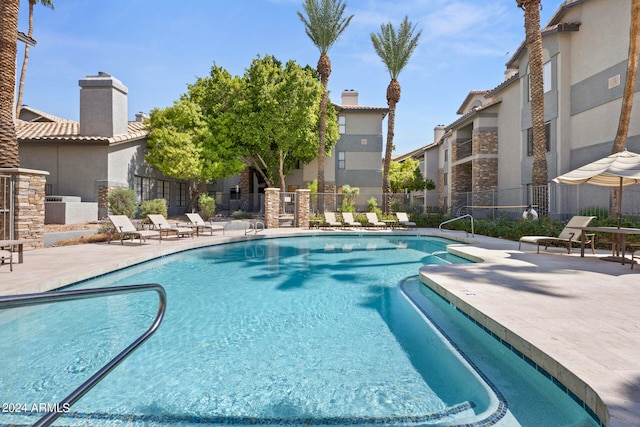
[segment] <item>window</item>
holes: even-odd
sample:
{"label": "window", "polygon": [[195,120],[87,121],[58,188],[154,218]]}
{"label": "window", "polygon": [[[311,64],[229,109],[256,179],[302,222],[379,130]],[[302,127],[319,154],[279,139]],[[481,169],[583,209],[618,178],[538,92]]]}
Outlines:
{"label": "window", "polygon": [[[527,131],[527,156],[533,156],[533,131],[530,127]],[[550,133],[551,135],[550,123],[546,123],[545,127],[546,149],[548,153],[550,150]]]}
{"label": "window", "polygon": [[448,162],[448,149],[445,149],[444,152],[444,162]]}
{"label": "window", "polygon": [[339,133],[340,134],[345,134],[346,132],[346,117],[341,115],[339,117],[338,115]]}
{"label": "window", "polygon": [[338,151],[338,169],[345,169],[346,167],[346,154],[344,151],[340,151],[339,153]]}
{"label": "window", "polygon": [[164,180],[158,180],[156,184],[157,188],[157,198],[162,198],[166,200],[167,202],[167,206],[170,206],[170,181]]}
{"label": "window", "polygon": [[152,180],[148,177],[136,176],[135,179],[134,189],[136,193],[139,202],[147,201],[152,199],[151,198]]}
{"label": "window", "polygon": [[443,185],[446,186],[448,185],[448,173],[444,173],[443,178]]}
{"label": "window", "polygon": [[551,62],[549,61],[543,65],[543,89],[544,93],[550,92],[552,88],[552,73]]}
{"label": "window", "polygon": [[176,202],[178,207],[185,207],[187,204],[188,192],[188,188],[186,183],[178,183],[177,186],[178,193]]}

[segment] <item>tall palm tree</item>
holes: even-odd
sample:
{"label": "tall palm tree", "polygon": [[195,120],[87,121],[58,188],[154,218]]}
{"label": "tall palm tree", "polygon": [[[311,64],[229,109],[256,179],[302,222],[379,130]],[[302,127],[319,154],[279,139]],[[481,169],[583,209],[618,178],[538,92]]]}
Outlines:
{"label": "tall palm tree", "polygon": [[14,96],[16,71],[17,41],[17,32],[19,8],[19,0],[1,0],[0,5],[0,119],[0,167],[14,168],[19,166],[18,144],[16,135],[14,119]]}
{"label": "tall palm tree", "polygon": [[397,79],[401,71],[407,64],[417,46],[421,31],[414,35],[416,26],[410,23],[406,15],[396,34],[392,23],[382,24],[380,32],[371,34],[371,40],[375,50],[387,68],[391,78],[386,94],[389,109],[387,137],[383,169],[383,182],[382,189],[385,196],[384,211],[387,213],[391,211],[391,197],[385,197],[391,193],[390,174],[390,167],[394,136],[396,105],[400,101],[401,88]]}
{"label": "tall palm tree", "polygon": [[[30,45],[29,43],[25,43],[24,57],[19,80],[17,101],[16,106],[16,117],[19,117],[23,96],[24,81],[29,57]],[[31,39],[33,35],[33,16],[34,6],[39,3],[54,10],[54,5],[52,0],[29,0],[29,22],[28,35]]]}
{"label": "tall palm tree", "polygon": [[[625,148],[629,127],[635,89],[635,85],[638,68],[640,41],[640,0],[632,0],[631,11],[631,19],[629,35],[628,60],[627,71],[623,95],[620,117],[616,135],[611,153],[614,154],[621,151]],[[610,207],[610,211],[619,214],[618,207],[617,199],[621,196],[617,187],[611,188]]]}
{"label": "tall palm tree", "polygon": [[[326,150],[327,113],[328,95],[328,83],[331,72],[331,62],[327,53],[350,23],[353,16],[344,17],[346,2],[339,0],[304,0],[303,7],[306,17],[300,12],[296,12],[304,25],[306,34],[320,51],[320,57],[317,64],[317,70],[324,89],[321,100],[321,107],[319,121],[319,142],[317,162],[318,166],[318,193],[322,194],[325,190],[325,178],[324,169]],[[318,207],[321,213],[325,210],[321,199]]]}
{"label": "tall palm tree", "polygon": [[[543,50],[540,23],[540,10],[542,5],[540,0],[516,0],[517,6],[524,10],[524,24],[526,35],[526,42],[529,59],[529,78],[531,102],[533,145],[533,159],[532,186],[544,186],[548,184],[548,175],[546,155],[547,149],[545,130],[544,111],[543,61]],[[538,211],[544,214],[548,211],[547,197],[540,194],[532,202],[538,206]]]}

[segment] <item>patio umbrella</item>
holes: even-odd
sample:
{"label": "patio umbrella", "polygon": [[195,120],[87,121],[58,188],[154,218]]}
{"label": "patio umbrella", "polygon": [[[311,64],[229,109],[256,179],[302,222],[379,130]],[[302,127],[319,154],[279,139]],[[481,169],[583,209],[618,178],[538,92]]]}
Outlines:
{"label": "patio umbrella", "polygon": [[626,150],[621,151],[576,169],[553,179],[554,182],[565,184],[579,184],[586,183],[594,185],[610,187],[619,187],[618,208],[618,228],[621,224],[622,190],[624,186],[635,184],[640,184],[640,154],[630,152]]}

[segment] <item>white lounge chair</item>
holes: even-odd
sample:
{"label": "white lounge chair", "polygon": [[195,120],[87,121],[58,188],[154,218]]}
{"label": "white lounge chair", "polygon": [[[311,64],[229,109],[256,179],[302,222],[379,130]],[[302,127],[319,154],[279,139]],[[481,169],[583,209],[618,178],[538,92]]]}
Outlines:
{"label": "white lounge chair", "polygon": [[416,228],[416,223],[409,220],[408,216],[406,212],[396,212],[396,216],[398,220],[398,224],[405,227],[410,228]]}
{"label": "white lounge chair", "polygon": [[[138,238],[141,246],[144,240],[148,237],[159,237],[161,243],[161,236],[158,231],[148,230],[138,230],[128,217],[125,215],[112,215],[108,217],[114,227],[114,232],[119,234],[121,243],[124,244],[124,240],[130,239],[131,240]],[[108,243],[110,244],[112,238],[109,238]]]}
{"label": "white lounge chair", "polygon": [[353,213],[349,212],[342,212],[342,217],[346,226],[353,227],[360,227],[363,225],[359,222],[354,220],[354,218]]}
{"label": "white lounge chair", "polygon": [[[545,251],[551,243],[557,243],[565,245],[569,254],[571,253],[572,243],[581,243],[582,230],[572,227],[587,227],[590,222],[597,217],[593,216],[574,216],[569,221],[561,232],[557,237],[547,236],[522,236],[519,240],[519,250],[523,242],[537,245],[537,253],[539,253],[540,244],[545,244]],[[594,234],[586,234],[587,240],[583,243],[591,245],[591,250],[595,255],[594,238]]]}
{"label": "white lounge chair", "polygon": [[205,222],[202,218],[199,213],[186,213],[186,215],[189,220],[189,226],[196,229],[196,234],[199,235],[199,229],[205,230],[209,230],[211,235],[213,235],[214,230],[222,230],[224,235],[224,226],[212,223],[213,222]]}
{"label": "white lounge chair", "polygon": [[172,227],[164,216],[160,214],[148,214],[147,216],[154,226],[162,236],[168,237],[170,235],[175,235],[176,237],[187,236],[193,237],[193,229],[186,227]]}
{"label": "white lounge chair", "polygon": [[377,214],[374,212],[368,212],[366,213],[367,221],[367,226],[374,227],[386,227],[386,224],[378,219]]}
{"label": "white lounge chair", "polygon": [[325,221],[326,225],[330,227],[342,227],[342,223],[339,221],[337,221],[335,213],[331,212],[326,212],[324,213]]}

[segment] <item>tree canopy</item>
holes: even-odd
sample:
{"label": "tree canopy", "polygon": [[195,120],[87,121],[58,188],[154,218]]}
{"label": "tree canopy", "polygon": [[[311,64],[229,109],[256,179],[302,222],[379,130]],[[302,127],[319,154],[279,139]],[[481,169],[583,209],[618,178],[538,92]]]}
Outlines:
{"label": "tree canopy", "polygon": [[406,190],[410,191],[431,190],[435,189],[435,185],[432,180],[424,177],[420,170],[419,161],[412,158],[408,158],[402,162],[391,161],[389,177],[390,175],[391,191],[394,193],[402,192]]}

